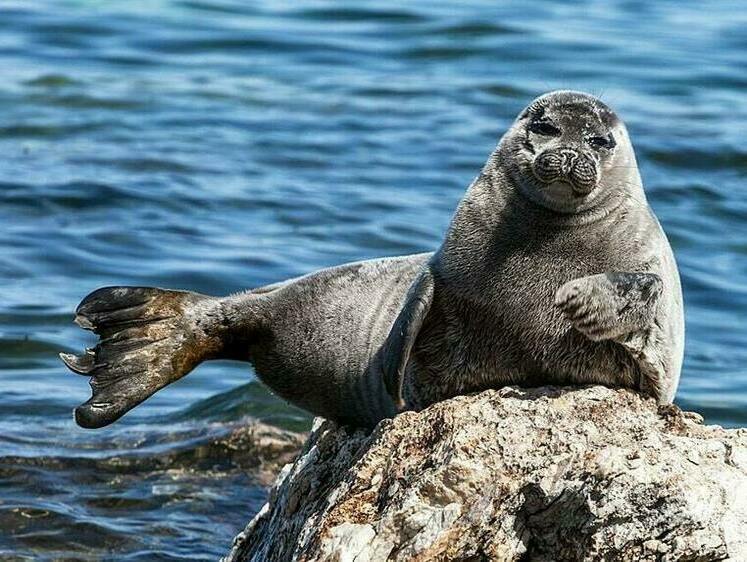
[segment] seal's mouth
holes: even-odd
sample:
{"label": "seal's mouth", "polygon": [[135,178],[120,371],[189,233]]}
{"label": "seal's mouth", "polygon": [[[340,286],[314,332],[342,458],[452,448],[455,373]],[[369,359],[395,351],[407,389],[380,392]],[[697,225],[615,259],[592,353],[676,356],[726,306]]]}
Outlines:
{"label": "seal's mouth", "polygon": [[548,184],[544,184],[546,188],[558,193],[570,193],[575,198],[582,198],[590,194],[594,190],[595,186],[588,188],[578,186],[568,179],[559,179]]}
{"label": "seal's mouth", "polygon": [[544,151],[535,158],[532,164],[532,173],[546,188],[561,195],[563,191],[571,193],[576,198],[587,196],[597,187],[599,180],[599,171],[596,161],[589,155],[570,148],[562,148]]}

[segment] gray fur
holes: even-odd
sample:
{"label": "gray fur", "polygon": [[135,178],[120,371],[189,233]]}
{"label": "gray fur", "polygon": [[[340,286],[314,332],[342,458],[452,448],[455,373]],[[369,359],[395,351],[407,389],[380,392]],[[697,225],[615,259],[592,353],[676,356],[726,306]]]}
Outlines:
{"label": "gray fur", "polygon": [[[434,298],[408,361],[404,384],[407,403],[417,408],[452,395],[509,384],[576,384],[597,383],[641,389],[665,403],[673,400],[682,361],[684,327],[679,276],[669,244],[646,201],[626,128],[608,107],[590,96],[572,92],[555,92],[539,98],[514,122],[460,204],[443,243],[428,266],[435,283]],[[535,169],[537,159],[548,153],[571,150],[594,166],[594,188],[575,186],[572,168],[562,180],[546,184]],[[555,137],[531,133],[532,123],[539,119],[555,124],[561,133]],[[588,140],[595,137],[607,137],[611,132],[615,142],[611,148],[595,148]],[[657,286],[651,293],[636,289],[632,279],[647,279]]]}
{"label": "gray fur", "polygon": [[[610,109],[591,96],[573,92],[553,92],[534,101],[512,125],[461,202],[440,248],[434,253],[348,264],[223,299],[179,298],[187,322],[153,313],[125,335],[138,342],[169,330],[182,330],[191,336],[174,333],[151,347],[174,357],[168,374],[155,356],[136,346],[124,356],[139,382],[150,376],[159,382],[128,396],[128,382],[112,361],[118,359],[105,340],[83,357],[65,356],[70,368],[93,377],[94,395],[89,402],[118,403],[111,411],[83,419],[82,426],[95,427],[109,423],[164,385],[185,374],[202,359],[225,357],[252,361],[260,379],[283,398],[315,414],[350,424],[369,427],[403,409],[416,409],[457,394],[510,384],[604,384],[639,389],[666,403],[672,400],[678,383],[683,349],[682,299],[676,265],[668,243],[646,201],[626,128]],[[111,310],[135,310],[121,287],[87,297],[83,325],[100,333]],[[153,289],[153,308],[174,309],[172,292]],[[111,359],[105,366],[99,356]]]}

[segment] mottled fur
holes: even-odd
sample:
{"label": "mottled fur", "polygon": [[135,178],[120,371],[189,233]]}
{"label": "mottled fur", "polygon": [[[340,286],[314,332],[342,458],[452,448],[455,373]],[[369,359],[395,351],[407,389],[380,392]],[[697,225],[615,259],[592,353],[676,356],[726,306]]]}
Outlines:
{"label": "mottled fur", "polygon": [[[510,384],[536,385],[598,383],[639,389],[667,403],[672,400],[678,383],[683,347],[682,304],[678,273],[670,247],[645,199],[632,148],[623,124],[608,107],[589,95],[557,91],[537,99],[515,121],[463,199],[437,252],[349,264],[223,299],[152,289],[113,288],[94,293],[82,302],[78,312],[81,325],[109,337],[82,357],[62,357],[72,369],[92,377],[93,397],[76,411],[77,422],[90,428],[108,424],[167,383],[184,375],[201,360],[222,357],[252,361],[260,379],[282,397],[312,413],[353,425],[368,426],[403,409],[416,409],[457,394]],[[148,314],[137,307],[144,295],[148,297]],[[127,344],[113,349],[111,337]]]}

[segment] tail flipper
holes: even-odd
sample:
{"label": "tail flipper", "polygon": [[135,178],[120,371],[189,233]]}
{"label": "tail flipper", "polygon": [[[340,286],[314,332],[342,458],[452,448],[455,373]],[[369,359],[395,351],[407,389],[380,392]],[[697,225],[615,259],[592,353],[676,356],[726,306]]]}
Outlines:
{"label": "tail flipper", "polygon": [[82,301],[76,311],[75,323],[101,336],[98,345],[79,356],[64,353],[60,354],[61,359],[74,372],[91,378],[92,398],[75,409],[75,421],[84,428],[98,428],[110,424],[160,389],[190,372],[200,362],[218,354],[220,343],[215,336],[208,333],[219,308],[219,300],[194,293],[141,287],[107,287],[93,292]]}

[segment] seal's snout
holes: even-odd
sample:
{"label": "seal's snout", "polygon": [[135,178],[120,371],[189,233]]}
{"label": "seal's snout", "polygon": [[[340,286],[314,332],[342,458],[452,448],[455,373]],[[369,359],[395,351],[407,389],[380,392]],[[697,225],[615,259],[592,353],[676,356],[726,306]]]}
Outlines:
{"label": "seal's snout", "polygon": [[570,177],[573,170],[574,165],[578,159],[579,154],[575,150],[567,149],[559,149],[560,157],[560,161],[561,173],[566,177]]}
{"label": "seal's snout", "polygon": [[534,174],[537,179],[546,184],[551,184],[557,182],[565,182],[571,185],[575,194],[580,195],[585,195],[593,191],[599,180],[598,168],[594,159],[587,155],[574,149],[566,147],[544,151],[533,162],[532,169]]}

